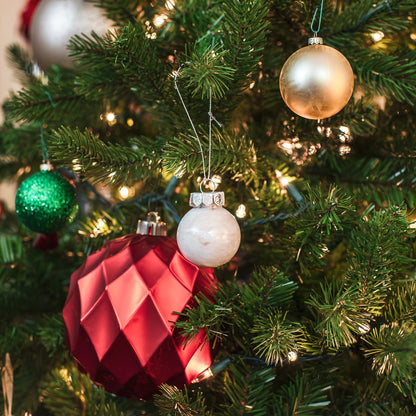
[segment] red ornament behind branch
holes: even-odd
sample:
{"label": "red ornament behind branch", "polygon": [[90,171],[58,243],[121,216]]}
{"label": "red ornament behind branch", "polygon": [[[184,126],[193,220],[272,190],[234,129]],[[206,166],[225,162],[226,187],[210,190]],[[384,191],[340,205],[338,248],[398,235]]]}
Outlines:
{"label": "red ornament behind branch", "polygon": [[27,39],[29,39],[29,30],[34,13],[41,0],[28,0],[24,8],[21,13],[20,26],[20,33]]}
{"label": "red ornament behind branch", "polygon": [[72,276],[67,300],[63,312],[69,349],[81,368],[89,373],[92,380],[114,394],[134,398],[147,398],[157,391],[160,384],[166,383],[180,387],[191,382],[212,364],[211,348],[203,330],[194,338],[186,342],[173,324],[179,319],[177,313],[192,305],[193,296],[200,292],[209,295],[216,281],[212,269],[200,268],[191,263],[182,256],[174,239],[163,236],[132,234],[106,243],[101,250],[89,256],[85,262]]}

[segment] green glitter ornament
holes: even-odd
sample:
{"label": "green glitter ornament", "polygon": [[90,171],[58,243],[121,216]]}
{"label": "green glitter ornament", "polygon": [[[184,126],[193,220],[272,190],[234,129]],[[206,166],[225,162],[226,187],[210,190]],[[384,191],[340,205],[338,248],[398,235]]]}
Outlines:
{"label": "green glitter ornament", "polygon": [[42,170],[23,181],[17,191],[15,202],[16,211],[17,215],[23,224],[33,231],[41,233],[54,233],[73,221],[78,209],[77,196],[73,186],[59,174],[48,170]]}

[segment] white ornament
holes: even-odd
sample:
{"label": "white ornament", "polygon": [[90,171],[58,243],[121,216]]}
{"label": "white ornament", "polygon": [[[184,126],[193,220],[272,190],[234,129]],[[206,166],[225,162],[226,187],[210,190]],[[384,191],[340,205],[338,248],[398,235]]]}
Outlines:
{"label": "white ornament", "polygon": [[33,52],[34,58],[41,68],[45,70],[52,64],[59,64],[69,68],[73,68],[73,63],[68,54],[67,44],[73,35],[84,33],[89,35],[92,30],[100,35],[104,34],[111,26],[111,21],[104,16],[102,9],[96,7],[92,4],[79,0],[42,0],[36,9],[31,22],[29,32],[29,37]]}
{"label": "white ornament", "polygon": [[238,249],[240,244],[241,236],[240,228],[234,216],[228,211],[222,207],[224,200],[224,195],[220,192],[214,192],[210,193],[195,193],[191,194],[190,204],[195,207],[187,212],[180,222],[177,231],[177,242],[180,250],[184,257],[196,265],[206,267],[216,267],[226,263],[234,256]]}

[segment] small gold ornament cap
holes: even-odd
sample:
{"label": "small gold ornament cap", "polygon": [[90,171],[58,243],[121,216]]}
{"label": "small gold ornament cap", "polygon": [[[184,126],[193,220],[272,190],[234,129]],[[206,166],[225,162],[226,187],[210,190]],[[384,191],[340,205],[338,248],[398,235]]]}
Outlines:
{"label": "small gold ornament cap", "polygon": [[315,36],[308,39],[308,45],[322,45],[323,43],[323,38],[321,37]]}
{"label": "small gold ornament cap", "polygon": [[147,215],[146,220],[139,220],[138,222],[137,229],[136,233],[142,235],[165,236],[167,235],[167,225],[165,222],[161,221],[159,216],[157,212],[149,212]]}
{"label": "small gold ornament cap", "polygon": [[224,192],[196,192],[190,194],[190,198],[189,203],[190,206],[195,208],[204,207],[222,207],[225,203],[225,197]]}

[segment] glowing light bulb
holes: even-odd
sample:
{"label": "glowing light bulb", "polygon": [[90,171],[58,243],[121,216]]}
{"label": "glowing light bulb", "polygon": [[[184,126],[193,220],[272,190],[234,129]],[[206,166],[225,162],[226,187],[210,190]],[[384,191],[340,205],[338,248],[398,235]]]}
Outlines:
{"label": "glowing light bulb", "polygon": [[162,26],[165,22],[167,20],[168,16],[164,14],[160,15],[156,15],[153,21],[154,25],[157,27],[158,27]]}
{"label": "glowing light bulb", "polygon": [[385,36],[383,32],[382,31],[378,31],[373,33],[372,32],[371,37],[374,42],[378,42],[382,40],[384,37]]}
{"label": "glowing light bulb", "polygon": [[106,119],[108,122],[112,122],[114,121],[116,117],[114,113],[112,112],[110,112],[106,114]]}
{"label": "glowing light bulb", "polygon": [[235,215],[239,218],[245,218],[246,216],[246,208],[244,204],[240,204],[237,209]]}
{"label": "glowing light bulb", "polygon": [[124,200],[134,195],[134,188],[132,188],[127,186],[123,186],[118,190],[120,198]]}
{"label": "glowing light bulb", "polygon": [[165,4],[166,9],[171,10],[175,7],[175,1],[173,0],[167,0]]}
{"label": "glowing light bulb", "polygon": [[298,358],[298,353],[295,351],[290,351],[288,354],[287,359],[288,357],[288,361],[293,362],[297,360]]}

